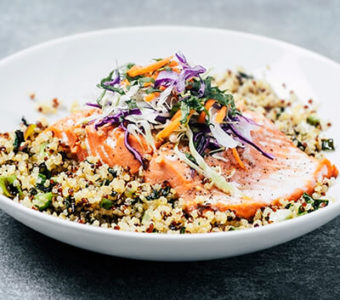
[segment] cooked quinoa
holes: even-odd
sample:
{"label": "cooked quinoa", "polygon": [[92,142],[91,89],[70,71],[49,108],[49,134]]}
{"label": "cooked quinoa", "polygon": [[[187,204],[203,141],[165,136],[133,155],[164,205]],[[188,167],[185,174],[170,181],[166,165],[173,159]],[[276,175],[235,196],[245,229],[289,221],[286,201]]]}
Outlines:
{"label": "cooked quinoa", "polygon": [[[125,231],[171,233],[200,233],[228,231],[261,226],[302,215],[328,205],[329,199],[324,198],[328,189],[332,184],[335,178],[325,179],[317,184],[312,197],[305,194],[297,201],[288,201],[282,198],[280,206],[270,206],[258,209],[253,219],[240,219],[230,210],[223,212],[211,208],[205,199],[200,199],[197,208],[190,211],[186,209],[183,200],[177,197],[175,190],[165,183],[153,186],[142,181],[142,176],[132,175],[121,167],[110,168],[95,157],[88,157],[85,161],[79,162],[67,154],[66,147],[50,131],[44,132],[48,124],[44,121],[29,125],[24,119],[21,128],[14,132],[1,134],[0,139],[0,162],[1,192],[27,207],[57,217],[79,223]],[[289,99],[280,99],[267,82],[258,80],[243,72],[227,71],[225,75],[217,77],[215,84],[222,89],[228,89],[233,95],[237,106],[258,112],[266,116],[300,148],[309,155],[321,158],[323,154],[322,150],[330,150],[334,148],[333,141],[324,136],[323,131],[332,125],[318,119],[313,99],[309,100],[307,104],[301,103],[292,92]]]}

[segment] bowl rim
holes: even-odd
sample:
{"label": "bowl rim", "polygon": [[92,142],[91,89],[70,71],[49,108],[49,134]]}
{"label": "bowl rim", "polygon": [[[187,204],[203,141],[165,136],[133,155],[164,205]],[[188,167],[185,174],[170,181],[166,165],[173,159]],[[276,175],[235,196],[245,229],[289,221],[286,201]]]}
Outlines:
{"label": "bowl rim", "polygon": [[[44,221],[67,228],[70,227],[75,230],[111,236],[115,236],[123,238],[127,238],[153,240],[157,239],[162,240],[193,240],[229,238],[237,236],[241,238],[256,234],[271,234],[296,227],[303,223],[327,216],[331,210],[337,210],[340,216],[340,201],[336,201],[323,208],[311,213],[291,219],[254,228],[248,228],[239,230],[224,232],[182,234],[160,233],[154,234],[139,232],[132,232],[116,230],[109,228],[98,227],[88,224],[82,224],[50,215],[31,209],[0,194],[0,207],[5,206],[10,207],[34,218],[39,218]],[[119,32],[154,31],[193,31],[211,33],[225,33],[229,35],[234,35],[253,40],[257,40],[275,45],[282,48],[288,48],[302,55],[306,55],[323,62],[333,67],[340,69],[340,64],[329,58],[315,52],[293,44],[276,39],[263,36],[251,33],[212,27],[186,26],[158,25],[154,26],[139,26],[108,28],[104,29],[89,31],[49,40],[29,47],[9,55],[0,60],[0,68],[16,60],[33,52],[73,40],[84,39],[94,36],[103,35]]]}

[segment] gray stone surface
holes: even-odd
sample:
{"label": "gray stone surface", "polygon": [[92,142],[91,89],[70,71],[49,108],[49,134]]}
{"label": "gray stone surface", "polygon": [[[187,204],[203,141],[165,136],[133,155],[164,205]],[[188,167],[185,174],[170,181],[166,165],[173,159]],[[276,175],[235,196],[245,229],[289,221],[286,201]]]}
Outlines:
{"label": "gray stone surface", "polygon": [[[156,263],[127,260],[100,255],[77,249],[52,240],[29,229],[0,212],[0,299],[103,299],[107,298],[172,299],[244,299],[248,298],[283,299],[340,299],[340,217],[319,229],[303,237],[280,246],[250,255],[207,262],[185,263]],[[257,33],[291,42],[318,52],[340,62],[340,4],[339,0],[299,1],[241,1],[237,0],[227,1],[106,1],[8,1],[0,0],[0,58],[32,45],[62,36],[90,30],[112,27],[138,25],[169,24],[217,27]]]}

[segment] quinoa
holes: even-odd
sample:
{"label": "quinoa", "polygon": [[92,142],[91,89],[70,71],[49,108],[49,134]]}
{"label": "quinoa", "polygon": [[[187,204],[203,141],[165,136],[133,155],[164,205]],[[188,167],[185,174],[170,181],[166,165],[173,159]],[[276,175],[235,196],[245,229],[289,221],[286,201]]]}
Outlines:
{"label": "quinoa", "polygon": [[[46,121],[41,121],[34,125],[24,122],[18,131],[0,134],[0,178],[7,178],[5,184],[8,189],[8,196],[15,201],[29,208],[70,221],[117,230],[154,233],[200,233],[229,231],[262,226],[302,215],[328,205],[329,200],[324,198],[328,189],[334,182],[334,178],[324,179],[316,185],[312,197],[305,194],[296,201],[281,200],[277,206],[272,205],[259,209],[251,219],[238,218],[233,211],[228,210],[223,212],[213,208],[204,199],[198,200],[197,208],[189,211],[185,208],[185,203],[167,183],[152,185],[144,182],[140,174],[132,175],[129,171],[117,166],[111,168],[95,157],[88,157],[85,161],[77,162],[70,154],[66,146],[49,132],[44,131],[48,125]],[[217,78],[214,83],[222,89],[227,89],[233,94],[237,106],[243,109],[252,110],[262,114],[274,122],[277,128],[283,132],[293,141],[295,145],[308,154],[317,158],[322,158],[323,143],[327,139],[323,133],[331,124],[318,119],[314,102],[311,98],[307,104],[301,103],[292,92],[288,99],[282,99],[277,96],[269,84],[262,80],[258,80],[241,71],[235,72],[229,71]],[[36,203],[39,195],[49,195],[50,198],[42,198],[44,204]],[[84,133],[80,129],[79,137]],[[5,193],[1,188],[0,192]]]}

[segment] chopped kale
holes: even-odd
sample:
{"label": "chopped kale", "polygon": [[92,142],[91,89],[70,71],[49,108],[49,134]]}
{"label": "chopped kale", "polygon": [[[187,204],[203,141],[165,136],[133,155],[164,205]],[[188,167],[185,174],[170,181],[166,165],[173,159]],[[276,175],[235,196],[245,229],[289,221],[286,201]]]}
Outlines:
{"label": "chopped kale", "polygon": [[103,198],[100,203],[100,207],[105,208],[103,209],[110,210],[112,208],[113,204],[114,203],[110,200],[105,198]]}
{"label": "chopped kale", "polygon": [[126,101],[127,106],[128,104],[128,109],[131,110],[137,108],[137,105],[135,100],[134,99],[130,99]]}
{"label": "chopped kale", "polygon": [[334,141],[331,137],[330,139],[322,139],[321,142],[322,150],[327,151],[333,151],[335,150]]}
{"label": "chopped kale", "polygon": [[118,174],[116,170],[112,168],[108,168],[108,171],[114,178],[117,177]]}
{"label": "chopped kale", "polygon": [[312,116],[308,116],[306,120],[308,124],[309,124],[316,127],[316,126],[320,125],[320,120],[314,116],[310,115]]}
{"label": "chopped kale", "polygon": [[16,130],[15,133],[15,139],[13,144],[14,148],[13,150],[16,154],[19,150],[21,143],[24,142],[24,133],[20,130]]}

